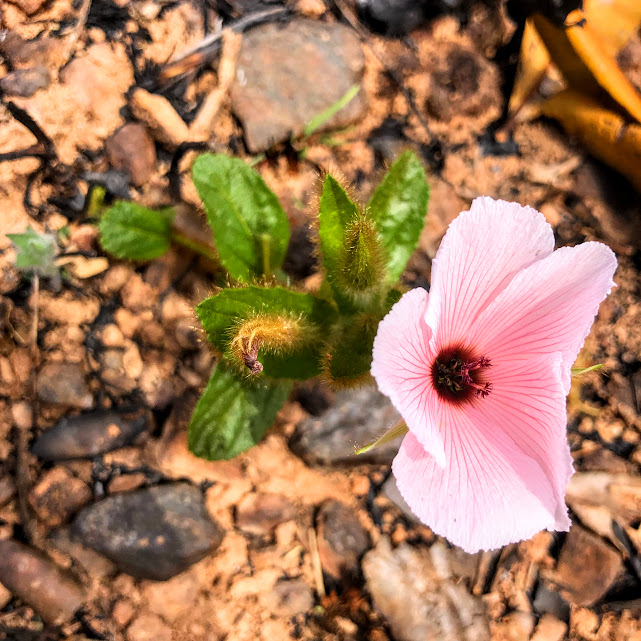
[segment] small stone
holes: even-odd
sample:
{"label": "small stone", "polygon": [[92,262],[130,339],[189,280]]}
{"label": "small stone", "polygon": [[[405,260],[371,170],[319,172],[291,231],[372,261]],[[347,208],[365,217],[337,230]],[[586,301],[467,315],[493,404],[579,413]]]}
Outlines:
{"label": "small stone", "polygon": [[636,470],[636,466],[628,461],[618,456],[611,451],[602,447],[598,447],[595,451],[587,454],[581,458],[579,468],[583,472],[595,471],[596,472],[607,472],[611,474],[633,474]]}
{"label": "small stone", "polygon": [[296,8],[299,13],[311,18],[319,18],[327,11],[327,7],[323,1],[324,0],[297,0],[296,4]]}
{"label": "small stone", "polygon": [[45,432],[37,439],[32,447],[32,453],[41,459],[51,461],[90,457],[105,453],[124,446],[131,442],[150,425],[150,415],[143,409],[127,411],[99,411],[63,419]]}
{"label": "small stone", "polygon": [[122,599],[115,603],[112,610],[112,618],[120,628],[124,628],[132,619],[135,613],[135,609],[132,603],[128,600]]}
{"label": "small stone", "polygon": [[101,333],[100,338],[105,347],[122,347],[124,342],[123,334],[116,324],[112,323],[104,326]]}
{"label": "small stone", "polygon": [[[592,534],[574,523],[564,542],[555,573],[555,581],[566,589],[561,593],[572,603],[581,606],[590,606],[606,594],[623,569],[623,563],[620,553],[613,548],[600,538]],[[588,558],[590,563],[585,563]]]}
{"label": "small stone", "polygon": [[124,171],[128,173],[134,186],[142,186],[147,182],[153,173],[156,163],[156,152],[154,143],[145,126],[139,123],[127,123],[116,132],[106,141],[105,146],[110,163],[115,169]]}
{"label": "small stone", "polygon": [[172,637],[172,631],[163,621],[159,616],[151,614],[143,614],[134,620],[127,630],[126,636],[128,641],[171,641]]}
{"label": "small stone", "polygon": [[108,485],[108,494],[116,494],[122,492],[129,492],[140,487],[146,483],[147,479],[144,473],[140,472],[134,472],[136,473],[118,475],[111,479]]}
{"label": "small stone", "polygon": [[496,639],[496,641],[528,641],[532,634],[535,623],[535,616],[527,612],[516,611],[510,613],[505,616],[498,622],[493,625],[492,632],[492,639]]}
{"label": "small stone", "polygon": [[49,403],[69,406],[84,409],[90,409],[93,405],[93,397],[88,388],[83,371],[80,365],[76,363],[46,363],[37,376],[37,390],[40,400]]}
{"label": "small stone", "polygon": [[18,428],[23,429],[31,429],[33,422],[33,412],[30,404],[24,401],[19,401],[21,402],[13,403],[11,408],[13,421]]}
{"label": "small stone", "polygon": [[70,527],[63,527],[52,531],[49,535],[48,541],[52,549],[54,549],[64,558],[64,562],[77,568],[83,570],[85,574],[93,579],[98,579],[113,576],[117,571],[113,563],[101,555],[71,538]]}
{"label": "small stone", "polygon": [[150,582],[144,587],[143,595],[147,602],[147,609],[152,613],[161,616],[168,622],[173,622],[192,608],[194,603],[198,597],[199,585],[194,572],[184,572],[164,582]]}
{"label": "small stone", "polygon": [[367,588],[373,599],[374,605],[387,619],[394,637],[401,641],[424,641],[428,639],[447,639],[451,641],[490,641],[488,618],[483,602],[470,594],[465,586],[439,577],[426,550],[412,547],[405,543],[392,550],[388,537],[383,537],[376,547],[366,554],[362,564]]}
{"label": "small stone", "polygon": [[25,545],[11,540],[0,540],[0,582],[13,594],[32,607],[44,620],[53,625],[59,625],[70,620],[78,609],[83,605],[84,599],[83,592],[77,584],[53,563]]}
{"label": "small stone", "polygon": [[38,90],[45,89],[51,84],[51,74],[45,67],[37,66],[32,68],[18,69],[9,73],[0,80],[0,88],[6,96],[28,97],[32,97]]}
{"label": "small stone", "polygon": [[320,509],[317,517],[318,549],[322,568],[325,572],[338,579],[345,576],[355,575],[358,571],[360,558],[370,546],[370,538],[367,532],[358,519],[355,510],[337,501],[332,500],[324,503]]}
{"label": "small stone", "polygon": [[16,491],[14,479],[7,475],[3,475],[5,476],[0,477],[0,507],[4,507],[13,497]]}
{"label": "small stone", "polygon": [[365,387],[355,390],[348,390],[337,393],[331,407],[319,417],[311,417],[305,420],[298,426],[291,443],[292,449],[308,463],[326,465],[346,464],[355,465],[370,463],[387,465],[391,463],[397,452],[400,445],[400,439],[396,439],[367,453],[358,456],[354,454],[355,448],[365,445],[375,440],[400,420],[400,416],[387,397],[373,387]]}
{"label": "small stone", "polygon": [[47,472],[29,494],[29,503],[40,520],[50,526],[59,526],[72,517],[92,499],[92,492],[84,482],[70,474],[65,468],[55,467]]}
{"label": "small stone", "polygon": [[132,341],[128,343],[122,358],[122,363],[126,376],[136,381],[142,374],[144,366],[137,344]]}
{"label": "small stone", "polygon": [[76,109],[99,127],[105,138],[107,130],[110,134],[122,121],[119,111],[124,97],[123,86],[128,88],[133,81],[132,69],[120,45],[106,42],[92,45],[84,49],[82,56],[77,56],[60,71],[60,81],[73,96]]}
{"label": "small stone", "polygon": [[282,616],[291,617],[310,610],[313,605],[314,601],[312,590],[302,578],[296,579],[288,579],[277,582],[272,589],[259,595],[261,606],[268,611],[273,612]]}
{"label": "small stone", "polygon": [[[124,286],[121,292],[123,303],[125,307],[134,312],[140,312],[149,308],[154,304],[155,293],[153,287],[144,281],[139,274],[133,274]],[[126,336],[128,334],[123,331]]]}
{"label": "small stone", "polygon": [[12,0],[12,2],[22,9],[27,15],[31,15],[37,12],[47,0]]}
{"label": "small stone", "polygon": [[189,130],[186,124],[167,99],[162,96],[151,93],[141,88],[136,88],[131,96],[130,105],[135,117],[146,124],[155,140],[174,148],[189,139]]}
{"label": "small stone", "polygon": [[[253,29],[244,36],[238,62],[235,83],[232,88],[232,108],[242,124],[248,148],[253,153],[260,152],[283,140],[299,136],[310,121],[339,100],[354,84],[360,84],[364,67],[364,57],[358,37],[344,25],[304,19],[296,19],[283,26],[275,23]],[[358,118],[366,106],[362,91],[324,125],[324,129],[342,127]]]}
{"label": "small stone", "polygon": [[534,612],[545,615],[549,614],[560,620],[567,620],[570,614],[570,605],[563,597],[558,590],[553,587],[546,581],[541,581],[537,587],[534,599],[532,604]]}
{"label": "small stone", "polygon": [[163,301],[161,309],[161,318],[163,325],[171,325],[182,319],[190,319],[194,325],[196,321],[193,305],[188,301],[186,297],[180,295],[174,292],[170,292]]}
{"label": "small stone", "polygon": [[533,636],[532,635],[531,641],[564,641],[567,633],[567,624],[553,616],[548,614],[546,614],[540,619]]}
{"label": "small stone", "polygon": [[6,607],[13,597],[11,593],[4,585],[0,584],[0,610]]}
{"label": "small stone", "polygon": [[397,506],[409,520],[418,523],[420,521],[412,511],[398,489],[395,478],[391,475],[390,476],[383,485],[381,491],[382,495]]}
{"label": "small stone", "polygon": [[238,503],[236,515],[236,526],[246,533],[259,536],[269,534],[280,523],[293,519],[296,513],[294,504],[285,496],[274,494],[267,493],[263,494],[248,494]]}
{"label": "small stone", "polygon": [[627,524],[641,519],[641,480],[638,475],[628,474],[611,474],[607,472],[578,472],[571,477],[566,492],[566,501],[574,510],[584,505],[608,509],[616,519]]}
{"label": "small stone", "polygon": [[133,391],[137,385],[135,380],[126,375],[124,365],[124,351],[117,349],[106,349],[100,355],[100,360],[101,366],[100,377],[104,383],[117,392],[126,393]]}
{"label": "small stone", "polygon": [[185,483],[178,483],[153,487],[128,493],[111,496],[83,510],[72,524],[72,533],[84,544],[109,558],[124,571],[138,578],[165,580],[184,570],[217,548],[222,541],[223,532],[207,513],[200,490]]}
{"label": "small stone", "polygon": [[62,40],[46,37],[30,40],[24,40],[17,32],[9,31],[0,42],[0,50],[9,61],[14,70],[31,68],[35,66],[40,66],[58,69],[58,62],[61,62],[61,48]]}

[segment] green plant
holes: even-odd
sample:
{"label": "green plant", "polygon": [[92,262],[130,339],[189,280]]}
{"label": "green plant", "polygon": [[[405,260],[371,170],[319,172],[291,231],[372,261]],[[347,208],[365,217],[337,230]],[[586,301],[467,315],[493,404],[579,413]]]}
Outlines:
{"label": "green plant", "polygon": [[[291,235],[286,214],[259,174],[241,160],[223,155],[202,154],[193,165],[193,178],[212,230],[218,259],[227,272],[230,285],[200,303],[196,309],[200,322],[220,358],[191,418],[188,442],[193,453],[208,459],[231,458],[259,441],[285,401],[294,382],[320,376],[336,387],[354,386],[368,381],[372,355],[372,344],[380,321],[402,294],[397,282],[418,242],[430,197],[424,170],[414,153],[406,152],[396,160],[365,207],[357,205],[337,179],[327,174],[323,182],[317,228],[324,278],[318,294],[298,291],[289,285],[281,268]],[[164,253],[172,242],[187,244],[172,228],[172,210],[153,211],[132,203],[118,202],[104,214],[100,222],[102,248],[116,256],[136,260],[148,260]]]}

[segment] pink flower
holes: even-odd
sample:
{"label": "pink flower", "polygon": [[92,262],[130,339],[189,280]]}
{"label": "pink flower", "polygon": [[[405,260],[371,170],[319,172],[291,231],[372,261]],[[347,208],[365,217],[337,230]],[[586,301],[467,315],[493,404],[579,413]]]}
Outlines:
{"label": "pink flower", "polygon": [[374,344],[372,372],[381,391],[390,397],[409,428],[392,466],[399,490],[415,514],[433,530],[469,552],[494,548],[530,537],[542,529],[567,531],[570,525],[563,495],[573,469],[566,437],[566,397],[570,388],[570,371],[601,303],[614,284],[612,279],[617,263],[613,252],[603,244],[591,242],[554,251],[553,231],[542,215],[529,207],[480,197],[450,225],[434,261],[430,294],[419,288],[406,293],[380,324]]}

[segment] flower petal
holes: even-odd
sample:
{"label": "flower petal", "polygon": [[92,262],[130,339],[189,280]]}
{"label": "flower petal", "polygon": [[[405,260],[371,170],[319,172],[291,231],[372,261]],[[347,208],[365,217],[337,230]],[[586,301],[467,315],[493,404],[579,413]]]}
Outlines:
{"label": "flower petal", "polygon": [[462,406],[446,405],[449,421],[443,428],[447,466],[440,468],[411,432],[406,435],[392,467],[401,494],[418,517],[436,532],[469,552],[495,548],[530,537],[542,529],[566,531],[570,525],[564,501],[564,491],[573,469],[565,436],[566,423],[565,396],[560,380],[558,359],[555,364],[548,358],[539,358],[513,366],[510,372],[497,372],[495,386],[490,396]]}
{"label": "flower petal", "polygon": [[532,208],[485,197],[473,200],[470,211],[461,213],[451,224],[441,244],[432,265],[432,284],[426,321],[434,333],[435,348],[456,344],[465,344],[479,314],[507,285],[517,272],[551,253],[554,248],[553,232],[543,215]]}
{"label": "flower petal", "polygon": [[431,452],[440,466],[445,463],[443,440],[434,417],[436,394],[432,386],[430,369],[432,361],[429,350],[431,331],[424,320],[428,299],[428,293],[420,287],[405,294],[392,308],[379,325],[373,348],[373,357],[371,371],[381,392],[388,396],[405,421],[409,429],[414,432],[427,451]]}
{"label": "flower petal", "polygon": [[519,273],[478,319],[474,331],[476,343],[493,364],[527,358],[533,355],[560,353],[562,357],[561,372],[565,393],[569,392],[571,380],[570,370],[589,331],[600,304],[614,285],[612,278],[617,266],[616,256],[605,244],[588,242],[574,247],[564,247]]}

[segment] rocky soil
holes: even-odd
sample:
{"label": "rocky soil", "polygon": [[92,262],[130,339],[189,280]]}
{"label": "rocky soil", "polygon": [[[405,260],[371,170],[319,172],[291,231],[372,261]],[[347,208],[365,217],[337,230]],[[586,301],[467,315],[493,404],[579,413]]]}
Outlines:
{"label": "rocky soil", "polygon": [[[168,641],[392,640],[619,641],[641,640],[641,232],[640,199],[625,182],[595,161],[548,120],[518,124],[508,140],[491,134],[504,106],[512,24],[501,7],[481,2],[451,15],[407,15],[408,22],[359,22],[348,1],[326,6],[322,0],[221,2],[125,0],[13,0],[2,3],[0,41],[0,457],[0,639]],[[407,286],[429,286],[431,262],[448,223],[479,194],[530,204],[545,213],[561,246],[593,239],[608,243],[619,255],[618,286],[604,304],[581,357],[582,364],[604,363],[604,369],[576,379],[568,401],[568,433],[577,471],[567,492],[574,526],[568,534],[539,533],[532,541],[470,556],[450,546],[416,521],[401,499],[388,469],[396,444],[356,460],[352,452],[395,421],[394,409],[374,389],[335,393],[313,382],[297,388],[262,444],[231,461],[205,462],[187,451],[185,425],[215,362],[193,314],[193,305],[211,291],[218,267],[180,247],[150,264],[128,264],[104,255],[97,242],[95,200],[128,197],[148,206],[177,205],[180,228],[209,244],[188,169],[196,148],[227,152],[253,162],[287,210],[294,232],[286,267],[294,283],[312,289],[317,280],[311,227],[320,168],[337,167],[365,200],[390,160],[407,147],[417,150],[429,170],[432,195],[426,231],[404,277]],[[56,234],[62,278],[41,280],[37,302],[31,281],[15,269],[15,250],[5,235],[28,227]],[[318,133],[304,137],[304,126],[354,85],[358,95]],[[376,34],[372,25],[389,34],[412,28],[403,38]],[[241,35],[219,35],[221,21]]]}

